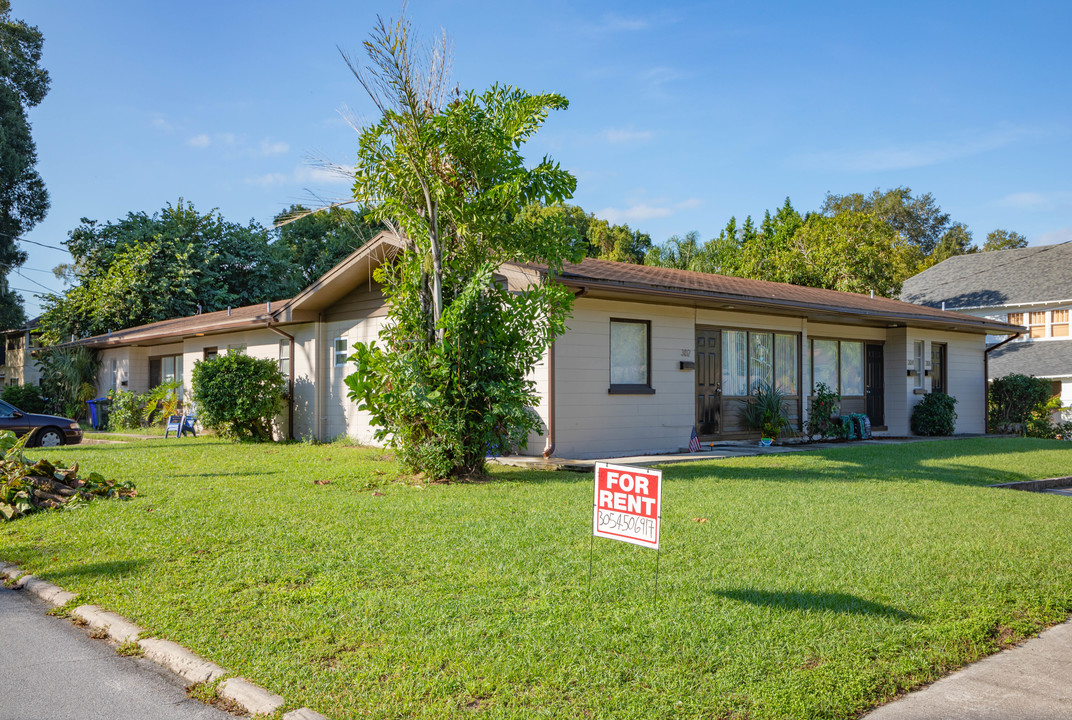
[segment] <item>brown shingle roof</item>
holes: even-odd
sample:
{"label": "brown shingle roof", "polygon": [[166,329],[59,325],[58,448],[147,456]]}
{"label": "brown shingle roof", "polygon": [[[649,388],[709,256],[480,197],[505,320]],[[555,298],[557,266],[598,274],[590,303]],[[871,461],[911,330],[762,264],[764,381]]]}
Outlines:
{"label": "brown shingle roof", "polygon": [[[167,320],[87,338],[77,343],[97,347],[107,347],[113,345],[126,345],[152,342],[169,338],[180,338],[200,333],[209,334],[246,329],[254,327],[264,326],[271,316],[268,311],[269,302],[246,306]],[[287,301],[274,301],[275,309],[282,308]]]}
{"label": "brown shingle roof", "polygon": [[560,279],[570,285],[594,284],[606,288],[616,288],[647,294],[671,294],[757,306],[788,308],[842,315],[871,316],[883,320],[921,321],[933,324],[954,325],[973,330],[985,330],[994,334],[1004,334],[1022,329],[1005,323],[959,313],[943,311],[887,298],[758,280],[693,271],[630,264],[588,258],[577,264],[566,264]]}

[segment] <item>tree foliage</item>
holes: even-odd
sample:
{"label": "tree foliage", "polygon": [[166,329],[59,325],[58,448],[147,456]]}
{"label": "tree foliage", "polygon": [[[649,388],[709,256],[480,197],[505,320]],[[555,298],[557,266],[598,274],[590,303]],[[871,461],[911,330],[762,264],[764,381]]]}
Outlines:
{"label": "tree foliage", "polygon": [[[645,255],[645,264],[862,293],[871,292],[890,297],[897,295],[904,280],[935,264],[956,255],[979,252],[966,225],[952,221],[929,193],[914,197],[909,187],[900,187],[885,191],[876,190],[869,194],[828,195],[819,211],[801,215],[788,200],[772,214],[768,209],[758,227],[749,215],[741,224],[732,216],[716,238],[703,242],[697,232],[669,238],[664,244],[652,247]],[[1027,242],[1020,234],[997,231],[990,234],[985,250],[1022,246]]]}
{"label": "tree foliage", "polygon": [[528,372],[563,326],[573,296],[556,282],[508,289],[493,275],[504,261],[542,263],[554,275],[566,261],[580,261],[585,251],[569,212],[532,212],[532,205],[555,206],[572,196],[576,180],[547,156],[529,168],[520,151],[553,110],[567,108],[566,98],[555,94],[530,94],[514,87],[495,85],[483,93],[456,92],[448,97],[445,69],[449,63],[445,40],[426,54],[417,46],[405,16],[390,24],[382,21],[365,45],[369,66],[346,60],[382,112],[381,119],[361,132],[354,188],[355,199],[369,207],[371,216],[391,229],[404,248],[394,263],[377,271],[390,304],[381,345],[356,345],[358,372],[348,378],[350,396],[371,412],[380,438],[395,445],[407,467],[439,477],[482,472],[487,452],[506,450],[524,442],[529,432],[539,429],[539,421],[527,408],[539,401]]}
{"label": "tree foliage", "polygon": [[52,412],[68,417],[77,419],[87,412],[85,401],[93,398],[96,392],[96,380],[101,361],[97,352],[84,346],[61,346],[63,347],[41,348],[38,352],[35,361],[41,376],[40,383],[42,390],[49,401]]}
{"label": "tree foliage", "polygon": [[238,439],[272,440],[272,422],[284,406],[287,383],[274,360],[255,358],[242,353],[228,353],[212,359],[195,363],[191,379],[193,398],[197,408],[199,421],[223,436]]}
{"label": "tree foliage", "polygon": [[47,93],[50,80],[47,71],[40,67],[43,38],[39,29],[10,17],[10,0],[0,0],[0,326],[7,328],[20,327],[25,321],[21,298],[7,286],[7,273],[26,262],[26,253],[18,247],[17,241],[43,219],[49,207],[48,193],[36,169],[36,149],[26,111],[39,104]]}
{"label": "tree foliage", "polygon": [[224,220],[217,210],[202,214],[180,199],[176,206],[169,205],[157,214],[131,213],[121,220],[102,224],[85,218],[65,242],[75,261],[70,271],[76,284],[61,295],[46,295],[41,323],[42,339],[49,344],[167,319],[284,298],[289,287],[287,280],[290,268],[270,251],[268,231],[253,221],[245,226]]}
{"label": "tree foliage", "polygon": [[995,251],[1011,249],[1017,249],[1027,247],[1027,238],[1021,234],[1014,231],[1011,232],[1003,229],[997,229],[989,233],[982,249],[985,251]]}
{"label": "tree foliage", "polygon": [[308,286],[375,235],[383,226],[369,220],[364,212],[338,207],[312,211],[300,205],[293,205],[274,218],[276,236],[272,244],[273,255],[286,271],[289,282],[282,290],[284,297],[290,297]]}

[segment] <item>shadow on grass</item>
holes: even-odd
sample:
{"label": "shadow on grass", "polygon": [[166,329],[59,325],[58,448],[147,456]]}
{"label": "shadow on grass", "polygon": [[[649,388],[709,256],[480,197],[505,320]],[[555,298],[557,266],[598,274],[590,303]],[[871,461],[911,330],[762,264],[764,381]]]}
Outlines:
{"label": "shadow on grass", "polygon": [[82,579],[100,576],[106,576],[119,577],[133,574],[142,566],[148,564],[147,560],[130,559],[132,560],[118,560],[80,565],[63,570],[49,571],[47,575],[49,580],[61,585],[63,579]]}
{"label": "shadow on grass", "polygon": [[779,592],[749,589],[718,590],[713,593],[730,599],[757,605],[789,610],[816,610],[850,614],[884,616],[900,620],[919,620],[917,616],[893,607],[865,600],[852,595],[840,593]]}
{"label": "shadow on grass", "polygon": [[[703,460],[662,466],[666,481],[740,481],[788,483],[831,482],[931,481],[964,486],[983,486],[996,483],[1040,479],[1028,462],[1006,463],[1010,469],[988,468],[985,460],[976,466],[972,461],[992,456],[1025,454],[1041,450],[1072,449],[1062,442],[1017,438],[982,438],[947,439],[898,444],[856,445],[736,458]],[[501,468],[494,468],[495,479],[507,482],[533,482],[592,483],[591,474],[548,471],[505,471]]]}

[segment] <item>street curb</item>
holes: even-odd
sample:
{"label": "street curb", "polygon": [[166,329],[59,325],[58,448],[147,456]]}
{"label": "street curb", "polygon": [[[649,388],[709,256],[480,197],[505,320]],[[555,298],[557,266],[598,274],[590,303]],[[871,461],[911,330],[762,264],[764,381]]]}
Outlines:
{"label": "street curb", "polygon": [[192,683],[210,683],[230,673],[227,669],[203,659],[174,642],[157,638],[142,639],[138,644],[142,649],[146,658],[170,670],[176,674]]}
{"label": "street curb", "polygon": [[219,687],[218,692],[220,696],[237,703],[254,715],[269,714],[273,712],[285,702],[283,697],[263,689],[240,677],[235,677],[224,681]]}
{"label": "street curb", "polygon": [[[102,630],[112,639],[120,643],[136,641],[147,659],[192,683],[211,683],[229,674],[229,670],[204,659],[174,642],[158,638],[137,639],[144,630],[122,616],[93,605],[81,605],[71,612],[72,616],[83,621],[94,630]],[[242,678],[235,677],[224,681],[219,688],[219,695],[238,704],[252,715],[270,714],[284,704],[285,699]],[[78,595],[23,571],[16,564],[0,561],[0,575],[16,582],[14,588],[27,590],[56,607],[66,605]],[[326,716],[305,707],[285,713],[282,720],[329,720]]]}
{"label": "street curb", "polygon": [[120,643],[137,641],[138,637],[144,630],[116,613],[105,611],[96,606],[90,605],[83,605],[74,609],[71,614],[87,623],[92,629],[105,631],[108,636]]}
{"label": "street curb", "polygon": [[62,607],[76,598],[76,594],[64,590],[60,587],[31,575],[23,575],[16,583],[16,587],[26,589],[55,607]]}

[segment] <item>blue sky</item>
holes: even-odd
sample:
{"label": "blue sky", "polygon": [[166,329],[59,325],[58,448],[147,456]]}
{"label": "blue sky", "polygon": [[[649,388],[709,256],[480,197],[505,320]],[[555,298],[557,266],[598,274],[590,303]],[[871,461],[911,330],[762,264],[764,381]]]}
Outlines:
{"label": "blue sky", "polygon": [[[716,235],[730,217],[760,216],[789,198],[800,211],[817,209],[827,192],[842,193],[903,186],[931,194],[952,218],[967,224],[980,244],[995,227],[1018,231],[1035,244],[1072,240],[1072,96],[1070,89],[1072,3],[837,3],[463,2],[411,0],[407,12],[425,38],[445,29],[454,43],[454,82],[480,91],[495,82],[566,95],[570,109],[553,114],[527,153],[532,158],[548,153],[579,178],[574,202],[597,215],[650,233],[656,242],[696,229],[704,240]],[[153,212],[184,197],[203,212],[216,207],[230,220],[266,222],[292,203],[345,199],[349,187],[314,164],[317,159],[351,164],[358,138],[339,113],[346,107],[360,122],[374,120],[371,104],[342,61],[337,47],[356,54],[379,15],[397,17],[400,3],[320,0],[157,3],[140,0],[13,0],[12,15],[40,27],[45,39],[43,64],[52,75],[52,90],[31,116],[42,175],[52,196],[51,212],[27,239],[58,247],[82,217],[112,221],[131,211]],[[30,258],[13,287],[61,289],[48,270],[69,257],[63,252],[28,243]],[[37,299],[23,292],[31,316],[38,311]]]}

